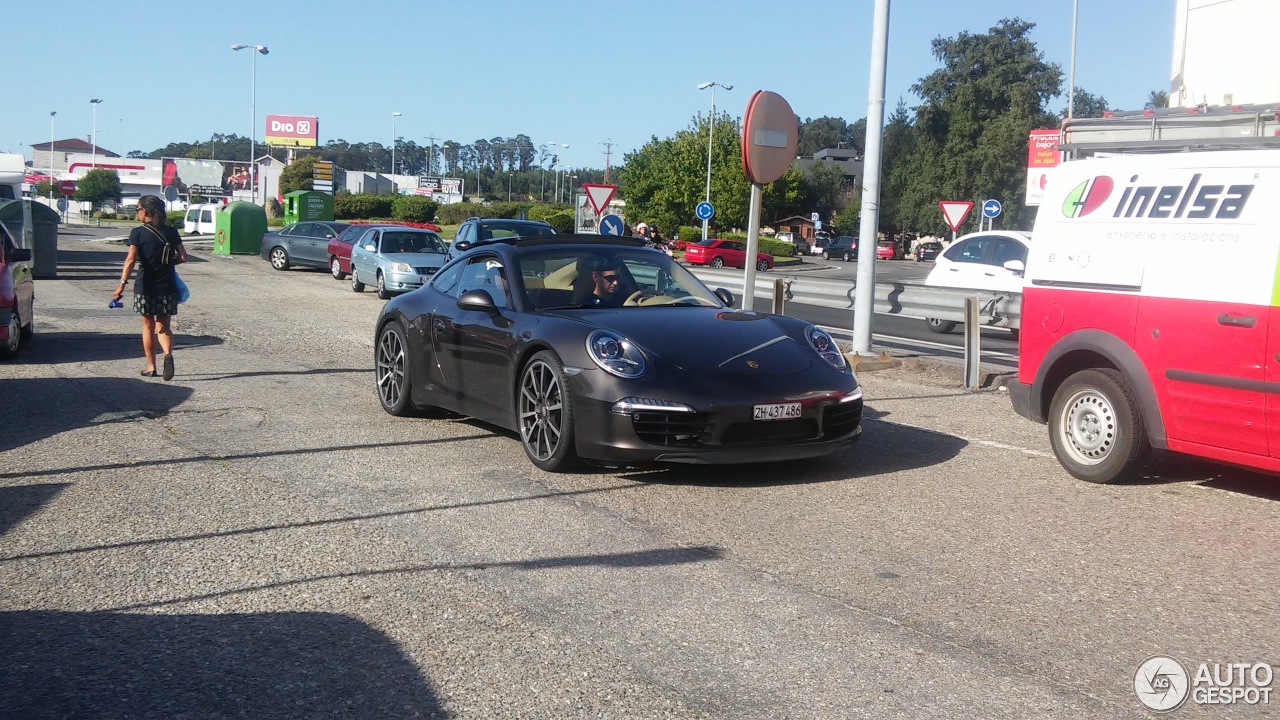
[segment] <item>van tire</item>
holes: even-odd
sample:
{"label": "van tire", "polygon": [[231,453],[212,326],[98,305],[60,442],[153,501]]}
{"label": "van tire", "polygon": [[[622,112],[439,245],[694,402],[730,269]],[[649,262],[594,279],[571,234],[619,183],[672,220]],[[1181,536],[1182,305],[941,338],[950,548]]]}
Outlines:
{"label": "van tire", "polygon": [[1049,429],[1051,444],[1060,463],[1073,477],[1093,483],[1114,483],[1131,479],[1141,470],[1151,449],[1145,426],[1134,391],[1119,371],[1107,368],[1082,370],[1070,376],[1055,392],[1050,410]]}

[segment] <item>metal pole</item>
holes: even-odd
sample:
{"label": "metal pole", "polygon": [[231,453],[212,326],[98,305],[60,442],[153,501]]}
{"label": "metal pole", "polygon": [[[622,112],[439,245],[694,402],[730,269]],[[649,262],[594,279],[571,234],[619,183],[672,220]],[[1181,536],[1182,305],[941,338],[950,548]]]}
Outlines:
{"label": "metal pole", "polygon": [[249,159],[249,167],[251,198],[251,202],[256,204],[256,175],[254,163],[256,152],[255,144],[256,140],[256,58],[258,51],[256,47],[251,47],[252,67],[251,94],[251,149]]}
{"label": "metal pole", "polygon": [[1072,119],[1074,107],[1074,91],[1075,85],[1074,81],[1078,9],[1079,0],[1074,0],[1073,5],[1073,15],[1070,66],[1069,75],[1069,99],[1067,113],[1067,119]]}
{"label": "metal pole", "polygon": [[96,168],[96,144],[97,140],[96,119],[96,115],[97,105],[102,101],[99,99],[91,99],[90,101],[93,112],[93,130],[92,137],[91,160],[91,169]]}
{"label": "metal pole", "polygon": [[[713,142],[713,138],[715,114],[715,82],[711,84],[712,96],[711,115],[709,121],[709,133],[707,166],[706,187],[704,200],[709,203],[709,195]],[[702,227],[702,240],[706,242],[709,232],[709,220],[703,220]],[[750,309],[745,304],[743,309]]]}
{"label": "metal pole", "polygon": [[876,0],[872,38],[871,61],[863,184],[854,311],[853,352],[860,355],[870,353],[874,305],[875,261],[879,212],[886,73],[890,8],[890,0]]}
{"label": "metal pole", "polygon": [[55,126],[56,110],[50,113],[51,119],[51,140],[49,148],[49,161],[50,165],[49,178],[49,198],[52,210],[53,197],[54,169]]}
{"label": "metal pole", "polygon": [[747,238],[746,259],[744,263],[744,286],[741,307],[743,311],[752,311],[754,307],[755,291],[755,281],[759,231],[762,200],[762,185],[752,182],[749,211],[749,224]]}

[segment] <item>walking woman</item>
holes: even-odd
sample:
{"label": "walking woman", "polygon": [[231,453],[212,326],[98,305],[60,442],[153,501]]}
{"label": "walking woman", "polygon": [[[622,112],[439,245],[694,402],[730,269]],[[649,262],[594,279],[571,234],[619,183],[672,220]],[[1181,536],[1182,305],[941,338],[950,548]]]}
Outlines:
{"label": "walking woman", "polygon": [[[122,297],[135,264],[139,266],[139,276],[134,285],[134,309],[142,318],[142,342],[147,364],[141,375],[156,377],[156,340],[163,354],[161,375],[166,382],[174,376],[174,363],[172,351],[171,317],[176,314],[179,301],[179,292],[175,265],[187,261],[186,250],[177,231],[168,225],[164,202],[156,196],[149,195],[140,197],[137,208],[137,219],[143,224],[132,231],[128,239],[129,248],[122,272],[122,279],[112,299],[117,301]],[[176,261],[171,258],[176,252]]]}

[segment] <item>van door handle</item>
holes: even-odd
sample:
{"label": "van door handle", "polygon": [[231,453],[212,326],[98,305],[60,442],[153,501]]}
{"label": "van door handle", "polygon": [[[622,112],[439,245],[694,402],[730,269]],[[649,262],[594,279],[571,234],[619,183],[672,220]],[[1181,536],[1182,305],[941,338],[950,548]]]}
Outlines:
{"label": "van door handle", "polygon": [[1256,321],[1253,316],[1235,316],[1225,313],[1218,315],[1218,324],[1226,326],[1231,326],[1249,328],[1255,327]]}

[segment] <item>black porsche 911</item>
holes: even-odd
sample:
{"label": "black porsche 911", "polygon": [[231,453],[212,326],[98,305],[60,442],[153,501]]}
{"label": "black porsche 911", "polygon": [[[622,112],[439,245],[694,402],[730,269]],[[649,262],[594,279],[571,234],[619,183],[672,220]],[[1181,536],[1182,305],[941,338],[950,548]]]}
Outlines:
{"label": "black porsche 911", "polygon": [[389,301],[378,318],[375,337],[376,388],[383,409],[396,416],[439,407],[517,432],[532,463],[547,471],[568,470],[584,459],[611,466],[659,463],[746,463],[822,456],[854,442],[861,432],[862,390],[838,347],[826,331],[796,318],[732,310],[733,296],[723,289],[713,292],[664,253],[628,239],[578,235],[530,239],[507,238],[474,244],[435,274],[429,285]]}

